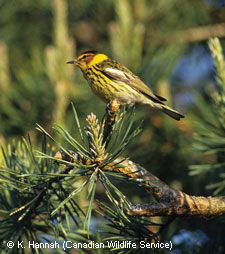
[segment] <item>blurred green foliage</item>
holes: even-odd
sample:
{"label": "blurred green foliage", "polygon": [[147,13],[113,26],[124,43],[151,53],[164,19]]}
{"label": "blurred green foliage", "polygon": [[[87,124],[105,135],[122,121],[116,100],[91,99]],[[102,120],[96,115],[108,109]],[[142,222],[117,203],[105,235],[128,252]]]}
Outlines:
{"label": "blurred green foliage", "polygon": [[[29,132],[34,146],[40,146],[40,137],[35,128],[35,123],[40,123],[52,136],[56,135],[52,129],[53,123],[60,123],[76,137],[78,133],[74,128],[72,107],[69,102],[74,101],[82,125],[87,115],[94,110],[100,120],[105,112],[105,104],[93,95],[81,73],[70,66],[66,65],[66,61],[72,60],[76,55],[85,50],[94,49],[105,53],[126,65],[155,91],[162,96],[168,98],[168,105],[172,106],[186,115],[185,119],[178,123],[161,114],[152,112],[142,107],[137,107],[135,121],[143,121],[143,131],[127,150],[125,154],[143,166],[174,187],[182,189],[188,193],[197,195],[211,194],[211,190],[205,190],[206,185],[213,183],[206,174],[200,174],[193,177],[187,177],[189,164],[201,164],[203,159],[213,163],[217,160],[214,156],[202,156],[193,149],[193,136],[195,131],[202,132],[197,126],[205,126],[200,109],[209,123],[210,110],[216,102],[210,99],[210,81],[199,84],[203,92],[197,95],[196,89],[188,95],[194,103],[185,104],[185,96],[182,97],[182,108],[179,108],[178,97],[190,90],[185,81],[179,82],[174,87],[171,81],[174,68],[182,57],[196,45],[205,47],[207,38],[203,38],[201,42],[190,40],[195,32],[191,33],[191,29],[197,27],[203,27],[225,22],[225,7],[221,6],[219,1],[214,1],[197,0],[100,0],[96,1],[88,0],[48,0],[19,1],[13,0],[1,0],[0,5],[0,138],[0,142],[4,147],[14,137],[18,139]],[[194,226],[184,221],[182,225],[174,224],[166,237],[171,236],[179,227],[201,228],[210,232],[204,225],[198,223]],[[141,203],[149,201],[149,197],[138,189],[134,199]],[[128,185],[123,185],[125,194],[131,195]],[[218,172],[211,172],[216,177],[210,178],[218,182]],[[224,155],[220,152],[220,159],[224,164]],[[220,179],[225,176],[221,172]],[[222,47],[225,41],[221,40]]]}
{"label": "blurred green foliage", "polygon": [[222,48],[218,38],[214,38],[209,40],[209,47],[211,51],[215,66],[216,74],[216,78],[218,86],[217,88],[211,87],[211,96],[208,97],[211,102],[211,109],[208,104],[200,98],[198,98],[198,104],[199,114],[201,117],[201,121],[197,120],[195,122],[195,128],[197,132],[196,136],[195,149],[202,152],[204,155],[201,165],[194,165],[190,167],[191,170],[190,175],[206,174],[212,176],[207,186],[208,189],[215,189],[214,194],[225,194],[225,175],[224,171],[225,163],[225,127],[224,122],[225,114],[225,62],[224,57],[222,52]]}

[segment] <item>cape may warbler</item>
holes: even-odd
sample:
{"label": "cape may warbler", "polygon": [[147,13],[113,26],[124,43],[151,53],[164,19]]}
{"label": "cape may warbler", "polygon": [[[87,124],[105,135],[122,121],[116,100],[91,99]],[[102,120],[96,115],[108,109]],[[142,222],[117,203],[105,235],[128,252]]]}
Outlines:
{"label": "cape may warbler", "polygon": [[80,68],[84,76],[89,83],[91,88],[95,94],[105,101],[109,102],[117,98],[121,104],[126,104],[130,107],[136,103],[149,105],[149,106],[160,110],[176,120],[179,120],[185,116],[176,111],[170,108],[163,103],[163,102],[167,100],[160,96],[153,93],[150,88],[135,75],[127,68],[121,64],[111,59],[104,54],[93,51],[86,51],[79,56],[76,60],[67,62],[69,64],[74,64]]}

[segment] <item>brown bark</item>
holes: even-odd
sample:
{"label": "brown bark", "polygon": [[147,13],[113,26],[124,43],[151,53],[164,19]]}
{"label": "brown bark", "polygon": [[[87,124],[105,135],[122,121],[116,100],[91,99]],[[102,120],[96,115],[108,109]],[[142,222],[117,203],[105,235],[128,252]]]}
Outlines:
{"label": "brown bark", "polygon": [[[140,205],[134,205],[129,213],[130,215],[137,216],[198,216],[204,218],[211,218],[219,216],[225,215],[225,196],[218,197],[214,197],[192,196],[185,193],[176,189],[172,188],[163,182],[158,178],[139,165],[127,159],[122,161],[120,168],[114,168],[112,165],[108,170],[119,172],[125,174],[131,178],[135,178],[139,183],[143,183],[146,189],[155,199],[157,203],[146,204]],[[118,160],[122,160],[121,158]]]}

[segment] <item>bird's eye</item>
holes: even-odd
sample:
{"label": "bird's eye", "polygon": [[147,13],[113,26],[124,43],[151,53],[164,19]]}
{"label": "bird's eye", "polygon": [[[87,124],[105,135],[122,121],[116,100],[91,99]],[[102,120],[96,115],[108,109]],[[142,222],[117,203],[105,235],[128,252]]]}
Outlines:
{"label": "bird's eye", "polygon": [[85,59],[89,56],[87,55],[85,55],[81,58],[84,59]]}

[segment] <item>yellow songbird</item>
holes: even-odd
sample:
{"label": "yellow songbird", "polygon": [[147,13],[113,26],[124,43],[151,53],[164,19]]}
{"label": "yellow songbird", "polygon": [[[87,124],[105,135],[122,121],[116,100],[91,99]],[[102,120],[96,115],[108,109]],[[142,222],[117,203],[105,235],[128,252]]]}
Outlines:
{"label": "yellow songbird", "polygon": [[121,64],[111,59],[104,54],[93,51],[86,51],[79,56],[76,60],[67,62],[69,64],[74,64],[80,68],[94,93],[106,102],[109,102],[117,98],[121,104],[127,104],[128,106],[132,106],[136,103],[149,105],[150,107],[158,109],[165,113],[176,120],[179,120],[184,117],[182,114],[172,109],[164,104],[165,99],[162,97],[153,93],[149,87],[137,76],[134,74],[127,68]]}

